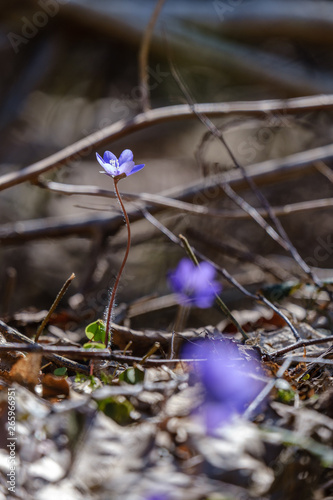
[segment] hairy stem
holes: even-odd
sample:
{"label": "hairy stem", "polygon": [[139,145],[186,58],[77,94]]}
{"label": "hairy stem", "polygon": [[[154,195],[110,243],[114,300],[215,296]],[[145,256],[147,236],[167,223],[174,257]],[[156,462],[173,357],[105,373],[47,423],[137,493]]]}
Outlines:
{"label": "hairy stem", "polygon": [[127,260],[129,253],[131,242],[131,237],[130,224],[129,219],[120,195],[118,188],[118,183],[121,178],[114,177],[114,183],[116,196],[121,206],[122,211],[124,215],[128,233],[127,245],[126,250],[121,266],[117,275],[110,299],[107,316],[106,327],[105,342],[105,346],[108,346],[109,340],[109,331],[110,333],[110,346],[112,338],[110,324],[111,326],[112,313],[115,297],[121,276]]}

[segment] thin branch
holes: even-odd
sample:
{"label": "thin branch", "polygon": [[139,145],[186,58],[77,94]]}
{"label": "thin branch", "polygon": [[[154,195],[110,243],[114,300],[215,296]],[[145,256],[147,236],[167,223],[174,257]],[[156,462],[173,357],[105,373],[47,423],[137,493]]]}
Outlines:
{"label": "thin branch", "polygon": [[[278,314],[285,322],[290,328],[296,340],[299,340],[299,335],[296,329],[289,319],[275,306],[266,298],[252,293],[247,290],[234,278],[230,274],[227,270],[219,266],[215,262],[208,258],[203,254],[192,247],[193,253],[202,260],[203,260],[211,264],[230,284],[236,288],[246,296],[260,303],[264,303],[268,307]],[[164,234],[174,242],[180,246],[183,246],[181,239],[176,236],[159,221],[153,216],[146,211],[144,214],[147,219]]]}
{"label": "thin branch", "polygon": [[281,349],[277,350],[272,353],[267,355],[267,359],[271,359],[274,360],[279,357],[283,356],[285,354],[295,350],[302,347],[306,347],[319,344],[331,342],[333,341],[333,336],[326,336],[328,337],[324,337],[317,339],[305,340],[301,340],[291,345]]}
{"label": "thin branch", "polygon": [[[0,352],[7,352],[19,350],[29,352],[40,352],[45,357],[62,366],[65,366],[72,370],[85,373],[89,373],[89,367],[84,365],[79,364],[58,354],[68,355],[82,359],[98,359],[113,360],[129,364],[142,362],[142,358],[124,355],[116,353],[111,353],[109,349],[89,350],[81,348],[58,346],[45,346],[35,343],[30,339],[15,329],[10,327],[0,320],[0,331],[6,339],[13,339],[15,342],[8,344],[0,344]],[[263,360],[274,360],[291,351],[313,345],[318,345],[333,341],[333,336],[329,336],[317,339],[302,340],[282,349],[278,350],[273,353],[264,355]],[[180,362],[206,361],[204,359],[176,359],[170,360],[164,359],[160,360],[154,359],[150,359],[145,362],[145,366],[153,366],[165,364],[176,364]],[[311,358],[311,362],[315,361]]]}
{"label": "thin branch", "polygon": [[[138,194],[130,193],[122,193],[122,198],[127,201],[142,201],[159,207],[168,208],[172,208],[194,214],[211,215],[215,212],[206,207],[186,202],[158,194],[142,193]],[[97,186],[72,185],[53,182],[54,181],[39,180],[35,184],[38,186],[59,194],[72,195],[84,195],[116,199],[114,192],[102,189]],[[231,216],[232,211],[223,211],[227,217],[229,212]],[[215,211],[219,214],[220,212]]]}
{"label": "thin branch", "polygon": [[[312,359],[312,363],[308,366],[306,372],[302,375],[304,376],[309,375],[307,374],[312,375],[317,371],[316,366],[316,361]],[[322,353],[319,357],[320,358],[327,358],[332,357],[333,351],[333,347],[332,345]]]}
{"label": "thin branch", "polygon": [[257,187],[254,180],[247,173],[244,167],[238,161],[225,139],[223,134],[207,116],[196,109],[194,101],[189,91],[180,76],[171,59],[170,62],[171,70],[175,79],[191,108],[198,118],[211,133],[218,139],[219,139],[227,151],[235,166],[241,171],[244,178],[247,182],[253,192],[266,210],[270,218],[277,229],[278,233],[269,225],[257,211],[238,195],[234,191],[226,181],[222,182],[222,187],[227,195],[256,221],[266,232],[269,236],[280,244],[283,248],[289,252],[300,267],[311,279],[318,287],[322,286],[320,281],[312,270],[303,259],[291,241],[279,220],[272,210],[268,201],[261,191]]}
{"label": "thin branch", "polygon": [[79,359],[101,360],[110,361],[117,361],[126,364],[139,364],[147,366],[176,365],[181,362],[185,362],[189,363],[206,361],[206,358],[198,359],[149,359],[143,360],[143,357],[138,357],[113,353],[106,349],[90,350],[82,348],[55,346],[46,346],[39,344],[28,344],[13,343],[9,344],[0,344],[0,353],[3,352],[20,351],[41,353],[45,357],[66,367],[72,370],[80,371],[89,374],[90,370],[88,366],[78,364],[73,361],[59,355],[57,353]]}
{"label": "thin branch", "polygon": [[[49,359],[56,364],[67,367],[68,369],[87,374],[89,374],[90,370],[89,366],[83,365],[59,355],[61,354],[81,359],[99,360],[97,359],[116,361],[123,364],[131,364],[138,363],[143,364],[142,357],[136,357],[115,353],[111,353],[109,349],[88,350],[88,349],[63,346],[46,346],[36,343],[15,329],[10,327],[0,320],[0,332],[7,340],[11,339],[15,342],[6,344],[0,344],[0,352],[20,351],[41,353],[45,358]],[[145,366],[177,365],[180,362],[188,362],[207,361],[204,359],[183,359],[185,360],[175,359],[171,360],[167,359],[147,359],[144,363]]]}
{"label": "thin branch", "polygon": [[265,272],[269,273],[280,281],[286,281],[290,279],[292,275],[282,267],[269,259],[258,254],[256,254],[244,248],[240,248],[240,244],[238,241],[234,244],[226,243],[220,239],[213,238],[211,235],[208,236],[204,233],[190,227],[186,231],[189,236],[196,239],[196,240],[206,244],[210,248],[214,248],[227,255],[229,258],[248,263],[249,262],[254,264]]}
{"label": "thin branch", "polygon": [[[136,131],[161,123],[177,120],[192,119],[194,115],[190,106],[185,104],[154,109],[137,115],[133,118],[119,121],[95,132],[54,154],[16,172],[6,174],[0,177],[0,191],[29,180],[35,179],[41,174],[53,169],[81,160],[92,152],[94,148],[108,142],[114,141]],[[333,107],[333,95],[320,95],[291,99],[225,103],[209,103],[199,104],[195,106],[196,111],[212,117],[238,113],[254,115],[262,115],[268,112],[279,112],[298,113],[313,110]],[[333,145],[331,146],[333,152]]]}
{"label": "thin branch", "polygon": [[181,243],[180,238],[177,236],[153,216],[147,209],[143,208],[142,211],[143,215],[146,219],[147,220],[164,234],[174,243],[178,245],[182,246]]}
{"label": "thin branch", "polygon": [[[185,202],[178,199],[165,196],[161,194],[145,193],[136,194],[134,193],[122,193],[122,198],[127,201],[142,201],[159,207],[175,209],[196,215],[228,219],[246,220],[251,219],[251,215],[243,210],[215,210],[211,209],[206,206]],[[59,183],[40,179],[35,184],[40,187],[59,194],[69,195],[83,195],[114,199],[116,198],[114,192],[103,189],[96,186],[74,185]],[[276,216],[286,216],[295,213],[311,210],[317,210],[329,208],[333,206],[333,197],[322,199],[312,200],[292,203],[281,206],[276,206],[270,207]],[[264,218],[268,217],[266,209],[257,208],[256,211]]]}
{"label": "thin branch", "polygon": [[75,277],[74,273],[71,274],[71,275],[66,281],[61,289],[57,295],[46,316],[39,327],[36,334],[35,338],[35,342],[37,343],[39,338],[48,322],[52,314],[58,305],[60,301],[66,292],[71,283]]}
{"label": "thin branch", "polygon": [[299,356],[295,355],[297,356],[288,356],[283,359],[290,360],[291,364],[292,362],[303,363],[310,363],[307,370],[303,373],[301,374],[300,378],[303,379],[308,375],[310,370],[318,365],[333,365],[333,361],[332,359],[328,359],[321,356],[317,357],[309,356],[311,355],[305,356],[301,355]]}
{"label": "thin branch", "polygon": [[[43,219],[3,225],[0,229],[0,241],[4,244],[17,243],[40,238],[53,237],[63,237],[71,234],[90,234],[101,227],[110,234],[117,232],[122,225],[123,219],[120,214],[113,217],[102,215],[97,217],[85,216],[74,218],[68,222],[60,218]],[[313,162],[317,160],[328,160],[333,158],[333,145],[331,144],[300,153],[293,154],[284,158],[265,161],[247,167],[248,172],[255,180],[257,184],[273,182],[277,179],[282,180],[292,179],[313,171]],[[240,172],[235,169],[225,173],[212,176],[195,182],[188,186],[175,187],[161,194],[163,195],[179,199],[183,201],[190,200],[196,196],[208,201],[211,200],[211,196],[205,196],[213,188],[218,196],[218,188],[222,179],[237,189],[242,189],[246,184]],[[131,222],[142,219],[142,214],[140,210],[128,211],[129,218]],[[151,212],[156,213],[161,210],[156,207],[148,207]],[[88,186],[82,194],[90,194]],[[92,188],[93,194],[96,188]]]}
{"label": "thin branch", "polygon": [[145,112],[149,111],[151,107],[148,83],[149,79],[147,71],[149,50],[154,29],[158,18],[165,2],[165,0],[157,0],[156,5],[154,9],[148,24],[144,32],[140,48],[139,55],[139,67],[140,85],[142,92],[142,103],[143,111]]}
{"label": "thin branch", "polygon": [[244,419],[249,419],[252,415],[258,406],[262,404],[269,394],[275,385],[278,379],[283,377],[286,371],[289,367],[292,361],[288,357],[279,369],[275,377],[268,380],[266,384],[260,392],[247,408],[243,415]]}
{"label": "thin branch", "polygon": [[257,209],[253,207],[234,191],[234,189],[227,182],[223,181],[221,185],[226,195],[248,214],[267,234],[283,248],[288,251],[288,245],[286,241],[279,235],[273,227],[268,224],[265,220],[259,213]]}
{"label": "thin branch", "polygon": [[[8,348],[6,351],[5,347],[3,350],[7,352],[11,350],[22,350],[22,343],[26,345],[27,350],[35,352],[43,352],[42,346],[24,335],[15,329],[10,327],[0,320],[0,333],[4,336],[7,341],[10,340],[16,342],[20,342],[20,344],[16,344],[13,349]],[[82,373],[89,374],[90,370],[88,366],[77,363],[62,356],[58,354],[57,348],[54,348],[53,351],[49,351],[44,354],[45,358],[49,359],[56,364],[62,367],[63,366],[71,370]],[[0,352],[1,350],[1,344],[0,346]]]}
{"label": "thin branch", "polygon": [[314,165],[317,170],[323,175],[333,184],[333,174],[332,169],[327,166],[323,161],[316,161]]}

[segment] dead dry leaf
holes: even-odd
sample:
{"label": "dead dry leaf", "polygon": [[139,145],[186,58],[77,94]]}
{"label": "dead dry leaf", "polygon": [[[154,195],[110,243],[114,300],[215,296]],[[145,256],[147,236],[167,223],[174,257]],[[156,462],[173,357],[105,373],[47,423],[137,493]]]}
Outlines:
{"label": "dead dry leaf", "polygon": [[10,380],[14,381],[27,387],[31,390],[34,390],[35,386],[39,384],[39,379],[41,364],[42,355],[37,353],[30,353],[15,363],[11,369],[9,375]]}
{"label": "dead dry leaf", "polygon": [[54,398],[59,398],[60,395],[66,398],[69,397],[69,385],[65,377],[61,377],[51,374],[45,374],[42,378],[42,396],[47,399]]}

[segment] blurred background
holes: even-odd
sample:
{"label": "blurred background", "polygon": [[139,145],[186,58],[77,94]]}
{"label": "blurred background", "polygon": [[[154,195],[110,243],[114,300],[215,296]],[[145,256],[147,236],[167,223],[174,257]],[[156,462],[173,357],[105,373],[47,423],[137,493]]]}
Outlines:
{"label": "blurred background", "polygon": [[[98,0],[13,0],[3,2],[1,11],[0,58],[2,76],[0,80],[0,175],[29,165],[52,154],[90,134],[120,120],[127,120],[142,112],[142,91],[139,84],[139,53],[144,34],[156,4],[153,0],[132,1]],[[152,109],[186,102],[170,71],[170,56],[196,102],[251,101],[333,93],[333,5],[332,1],[264,0],[166,0],[156,23],[150,47],[147,71]],[[25,183],[0,192],[0,241],[2,314],[32,307],[47,309],[71,271],[78,275],[68,296],[75,295],[72,306],[78,305],[93,318],[101,315],[106,303],[107,289],[116,273],[124,250],[126,232],[122,230],[113,235],[94,226],[93,219],[118,214],[117,204],[111,200],[80,196],[65,197]],[[118,156],[124,148],[132,148],[137,163],[146,163],[145,170],[121,183],[121,191],[159,193],[168,189],[185,187],[207,175],[232,169],[234,165],[219,142],[206,137],[207,130],[196,118],[184,121],[175,120],[148,127],[97,149],[100,155],[108,148]],[[178,211],[165,210],[158,217],[174,233],[192,234],[192,242],[253,291],[268,283],[294,275],[294,262],[250,220],[237,221],[184,216]],[[325,109],[291,115],[287,113],[268,113],[261,116],[226,115],[213,121],[225,131],[226,140],[243,166],[329,144],[332,136],[332,111]],[[146,296],[169,294],[165,275],[183,255],[183,251],[147,222],[142,220],[133,224],[133,245],[119,293],[118,303],[134,301]],[[317,267],[328,269],[333,265],[332,249],[322,261],[313,258],[320,238],[326,243],[331,234],[332,220],[331,208],[317,212],[300,212],[281,219],[291,239],[304,258]],[[332,196],[332,183],[322,173],[312,170],[294,180],[278,179],[261,187],[272,206]],[[63,183],[113,188],[111,180],[101,176],[94,152],[44,176]],[[274,277],[252,263],[239,263],[232,251],[212,245],[212,240],[266,257],[280,269]],[[167,327],[174,311],[170,314],[132,317],[133,326],[151,325]],[[225,282],[224,298],[231,308],[243,306],[243,298]],[[87,234],[62,232],[63,224],[86,221],[91,230]],[[216,323],[221,316],[211,312],[191,315],[193,324]],[[213,208],[235,208],[224,196],[216,196],[207,203]],[[29,238],[21,235],[29,227],[45,227],[45,234]],[[240,192],[249,203],[258,204],[250,192],[244,189]],[[52,224],[58,227],[57,235],[50,236],[47,229]],[[195,158],[198,151],[203,152],[201,165]]]}

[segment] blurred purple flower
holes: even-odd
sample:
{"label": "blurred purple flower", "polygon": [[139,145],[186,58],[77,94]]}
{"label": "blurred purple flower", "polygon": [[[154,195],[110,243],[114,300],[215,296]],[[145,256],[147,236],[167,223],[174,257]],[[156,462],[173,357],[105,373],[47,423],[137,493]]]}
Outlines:
{"label": "blurred purple flower", "polygon": [[164,493],[155,493],[150,495],[149,495],[146,500],[168,500],[169,498],[169,496]]}
{"label": "blurred purple flower", "polygon": [[214,281],[213,282],[216,272],[213,266],[207,262],[203,262],[197,267],[190,259],[184,258],[180,262],[176,270],[169,274],[169,281],[173,289],[177,293],[179,303],[185,306],[194,305],[201,308],[206,308],[211,306],[215,299],[215,295],[221,291],[222,287],[218,282]]}
{"label": "blurred purple flower", "polygon": [[97,160],[104,169],[101,173],[105,173],[111,177],[115,177],[125,173],[127,177],[128,176],[140,170],[145,166],[144,164],[136,165],[133,160],[133,154],[131,150],[127,149],[120,154],[119,160],[111,151],[105,151],[103,158],[97,153],[96,154]]}
{"label": "blurred purple flower", "polygon": [[204,388],[204,400],[198,409],[204,420],[208,431],[212,431],[217,427],[230,422],[234,415],[243,413],[248,405],[254,400],[264,386],[264,382],[258,379],[252,378],[250,374],[263,375],[259,361],[254,358],[247,359],[242,356],[235,342],[226,339],[221,341],[203,341],[193,344],[186,344],[182,358],[187,359],[201,358],[206,360],[196,363],[197,375]]}

